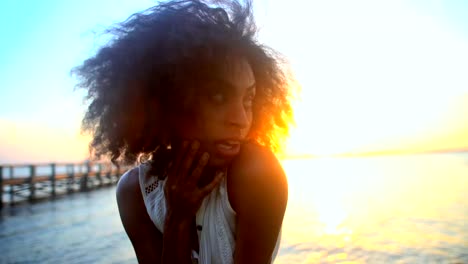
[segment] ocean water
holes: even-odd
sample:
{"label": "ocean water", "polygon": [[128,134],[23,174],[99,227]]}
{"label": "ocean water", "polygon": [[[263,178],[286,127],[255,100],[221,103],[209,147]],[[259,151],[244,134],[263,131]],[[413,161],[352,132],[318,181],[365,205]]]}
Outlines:
{"label": "ocean water", "polygon": [[[283,224],[281,247],[275,263],[468,263],[468,154],[438,154],[434,155],[395,156],[360,158],[325,158],[286,160],[282,161],[289,183],[289,201]],[[78,193],[51,201],[5,208],[0,212],[0,263],[136,263],[134,252],[121,224],[116,206],[115,186],[84,193]]]}
{"label": "ocean water", "polygon": [[276,263],[468,263],[468,154],[442,154],[435,155],[393,156],[385,157],[297,160],[284,161],[284,167],[288,175],[290,187],[289,201],[283,227],[282,249]]}

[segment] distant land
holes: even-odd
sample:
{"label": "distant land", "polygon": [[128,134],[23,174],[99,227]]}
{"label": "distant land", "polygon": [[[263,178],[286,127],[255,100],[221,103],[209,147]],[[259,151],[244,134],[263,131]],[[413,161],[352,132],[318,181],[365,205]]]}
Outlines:
{"label": "distant land", "polygon": [[365,152],[349,153],[345,153],[326,155],[303,154],[277,155],[281,159],[304,159],[324,157],[360,157],[383,156],[407,155],[431,154],[460,153],[468,153],[468,146],[467,148],[447,149],[436,150],[426,151],[414,151],[392,150],[375,151]]}
{"label": "distant land", "polygon": [[408,155],[429,154],[434,154],[455,153],[468,153],[468,146],[467,148],[447,149],[434,150],[426,151],[413,151],[395,150],[373,151],[369,152],[353,153],[348,153],[333,155],[331,156],[338,157],[359,157],[378,156],[382,156],[403,155]]}

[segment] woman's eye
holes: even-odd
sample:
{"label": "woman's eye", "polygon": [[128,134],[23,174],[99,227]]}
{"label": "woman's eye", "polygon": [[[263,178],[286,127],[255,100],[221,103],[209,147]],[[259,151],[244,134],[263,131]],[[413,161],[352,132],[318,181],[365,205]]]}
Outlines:
{"label": "woman's eye", "polygon": [[254,97],[253,95],[249,95],[244,101],[244,104],[245,106],[250,108],[251,106],[252,108]]}

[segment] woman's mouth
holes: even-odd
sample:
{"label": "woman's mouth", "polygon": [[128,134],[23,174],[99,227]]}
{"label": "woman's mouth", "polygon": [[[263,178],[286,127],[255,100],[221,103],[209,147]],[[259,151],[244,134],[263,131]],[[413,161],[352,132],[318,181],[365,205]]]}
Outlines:
{"label": "woman's mouth", "polygon": [[217,152],[219,155],[224,157],[229,158],[236,156],[240,151],[241,142],[237,140],[222,140],[220,141],[216,141],[215,145]]}

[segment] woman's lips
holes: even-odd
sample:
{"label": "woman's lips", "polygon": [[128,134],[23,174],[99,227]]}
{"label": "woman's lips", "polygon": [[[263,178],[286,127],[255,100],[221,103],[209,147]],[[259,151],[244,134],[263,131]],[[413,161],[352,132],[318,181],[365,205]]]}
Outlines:
{"label": "woman's lips", "polygon": [[241,143],[240,141],[228,140],[224,140],[226,141],[219,141],[215,143],[216,151],[217,149],[217,154],[228,158],[236,156],[240,151]]}

